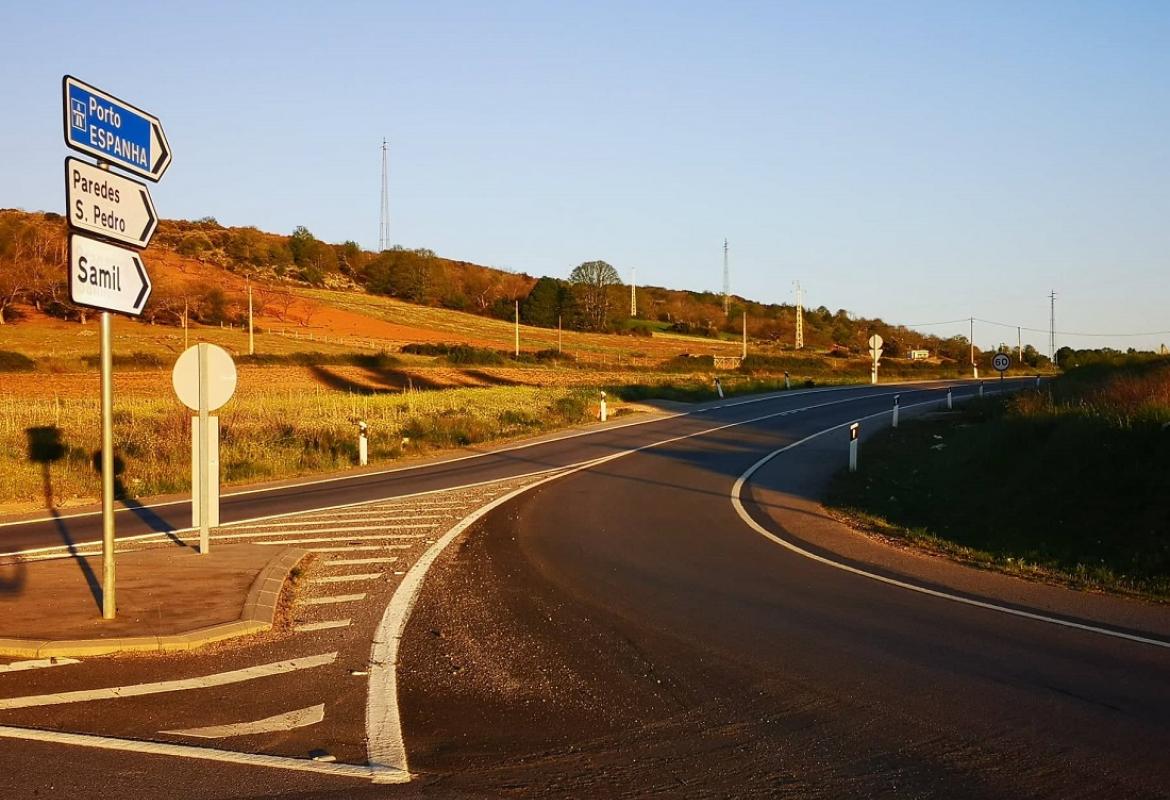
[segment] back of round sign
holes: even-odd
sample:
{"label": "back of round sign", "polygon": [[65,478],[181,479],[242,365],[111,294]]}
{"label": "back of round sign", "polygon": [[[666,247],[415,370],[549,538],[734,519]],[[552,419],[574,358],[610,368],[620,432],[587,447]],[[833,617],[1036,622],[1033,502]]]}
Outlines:
{"label": "back of round sign", "polygon": [[[215,345],[205,344],[207,355],[208,393],[208,410],[212,411],[221,407],[231,398],[235,391],[237,380],[237,371],[231,356],[223,349]],[[192,410],[199,411],[199,345],[195,345],[182,352],[173,367],[172,382],[175,391],[181,402]]]}

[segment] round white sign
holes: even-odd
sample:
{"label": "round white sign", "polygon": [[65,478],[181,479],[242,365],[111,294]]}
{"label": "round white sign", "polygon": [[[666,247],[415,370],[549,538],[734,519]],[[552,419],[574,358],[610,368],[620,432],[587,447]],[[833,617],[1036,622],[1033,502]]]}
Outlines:
{"label": "round white sign", "polygon": [[868,343],[871,349],[876,350],[882,347],[884,341],[882,337],[878,334],[874,334],[869,338]]}
{"label": "round white sign", "polygon": [[1011,361],[1009,356],[1003,353],[998,353],[993,357],[992,364],[993,368],[1002,373],[1010,368]]}
{"label": "round white sign", "polygon": [[209,411],[220,408],[231,398],[235,391],[237,380],[237,371],[231,356],[223,349],[215,345],[207,344],[200,344],[188,348],[178,358],[173,368],[172,381],[175,392],[182,403],[192,410],[199,411],[199,348],[205,348],[207,367],[207,399]]}

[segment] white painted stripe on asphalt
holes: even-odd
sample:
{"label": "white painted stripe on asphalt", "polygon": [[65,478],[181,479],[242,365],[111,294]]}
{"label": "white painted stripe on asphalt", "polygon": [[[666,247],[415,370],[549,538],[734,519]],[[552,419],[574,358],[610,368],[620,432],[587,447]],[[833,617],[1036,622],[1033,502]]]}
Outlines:
{"label": "white painted stripe on asphalt", "polygon": [[383,576],[383,573],[370,573],[354,574],[331,576],[323,576],[312,578],[308,583],[315,584],[332,584],[368,581],[377,579]]}
{"label": "white painted stripe on asphalt", "polygon": [[[695,410],[660,414],[646,419],[630,421],[626,423],[545,438],[439,461],[410,465],[383,470],[336,476],[280,486],[259,488],[227,493],[221,497],[234,497],[379,476],[405,471],[425,469],[593,435],[705,413],[707,407]],[[725,409],[787,398],[823,393],[866,389],[865,383],[841,386],[771,392],[726,404]],[[483,485],[501,480],[515,480],[570,467],[575,465],[566,465],[521,475],[483,481],[468,484],[372,501],[364,501],[311,510],[316,511],[347,507],[432,494],[457,489]],[[975,378],[910,381],[887,385],[897,387],[938,384],[940,389],[949,385],[960,386],[969,382],[974,386]],[[101,511],[90,511],[73,514],[0,523],[3,527],[99,515]],[[115,513],[153,509],[188,503],[187,499],[159,503],[133,508],[116,508]],[[288,516],[302,511],[259,517],[254,520]],[[1033,379],[1021,377],[1008,379],[1014,381],[1029,381]],[[166,534],[143,534],[142,537],[152,537]],[[875,396],[867,395],[855,399],[862,400]],[[128,541],[136,537],[127,537],[119,541]],[[185,528],[179,530],[188,531],[195,528]]]}
{"label": "white painted stripe on asphalt", "polygon": [[0,673],[18,672],[39,669],[70,665],[81,663],[79,660],[69,658],[58,657],[53,658],[17,661],[6,664],[0,664]]}
{"label": "white painted stripe on asphalt", "polygon": [[345,627],[348,627],[351,623],[351,619],[341,619],[299,624],[294,627],[295,632],[308,632]]}
{"label": "white painted stripe on asphalt", "polygon": [[365,531],[387,531],[410,530],[432,529],[436,527],[432,522],[425,524],[385,525],[342,527],[292,530],[272,530],[264,529],[238,534],[217,534],[210,537],[215,540],[234,540],[270,536],[287,536],[310,535],[330,533],[344,533],[350,531],[358,532]]}
{"label": "white painted stripe on asphalt", "polygon": [[323,762],[279,756],[216,749],[187,745],[146,741],[7,726],[0,726],[0,738],[15,739],[61,745],[77,746],[147,755],[159,755],[212,761],[250,767],[263,767],[315,773],[368,780],[377,783],[404,783],[412,779],[408,772],[382,767]]}
{"label": "white painted stripe on asphalt", "polygon": [[332,559],[324,563],[325,566],[344,566],[395,563],[398,559],[395,555],[388,557],[380,557],[347,559]]}
{"label": "white painted stripe on asphalt", "polygon": [[253,721],[186,729],[161,731],[159,733],[197,738],[229,738],[239,736],[289,731],[319,723],[324,719],[325,704],[318,705],[288,712]]}
{"label": "white painted stripe on asphalt", "polygon": [[[867,571],[811,552],[771,532],[755,521],[744,507],[741,497],[743,487],[759,469],[781,454],[830,432],[848,427],[852,422],[828,428],[770,453],[755,463],[737,479],[731,491],[730,500],[738,516],[753,530],[790,551],[821,564],[888,585],[941,599],[1017,617],[1124,640],[1170,649],[1170,641],[1133,634],[1014,608],[934,589]],[[890,415],[889,410],[860,418],[861,420]],[[934,405],[937,401],[902,407],[905,409],[923,405]]]}
{"label": "white painted stripe on asphalt", "polygon": [[[352,541],[389,540],[418,539],[426,538],[428,534],[413,534],[407,535],[399,534],[397,535],[367,535],[295,539],[284,539],[253,542],[258,545],[289,545]],[[395,549],[407,549],[412,545],[400,544],[386,544],[384,548]]]}
{"label": "white painted stripe on asphalt", "polygon": [[364,593],[341,595],[309,598],[300,600],[303,605],[325,605],[359,601],[364,599],[367,595]]}
{"label": "white painted stripe on asphalt", "polygon": [[[418,515],[391,517],[384,515],[364,515],[356,519],[340,518],[335,515],[330,515],[319,519],[303,517],[289,522],[273,522],[242,524],[234,524],[227,526],[222,526],[217,530],[226,531],[240,531],[258,528],[266,529],[307,525],[343,525],[348,526],[368,522],[384,523],[380,527],[390,526],[394,523],[406,520],[442,519],[444,515]],[[409,525],[405,527],[422,527],[419,525]]]}
{"label": "white painted stripe on asphalt", "polygon": [[207,688],[252,680],[332,664],[339,654],[334,652],[314,656],[298,658],[219,673],[191,678],[133,685],[0,699],[0,710],[5,710],[122,698]]}
{"label": "white painted stripe on asphalt", "polygon": [[[316,547],[308,548],[309,552],[316,553],[342,553],[356,551],[377,551],[391,549],[405,549],[409,546],[403,545],[355,545],[346,547]],[[280,542],[270,542],[269,545],[273,544],[277,545],[286,543]]]}

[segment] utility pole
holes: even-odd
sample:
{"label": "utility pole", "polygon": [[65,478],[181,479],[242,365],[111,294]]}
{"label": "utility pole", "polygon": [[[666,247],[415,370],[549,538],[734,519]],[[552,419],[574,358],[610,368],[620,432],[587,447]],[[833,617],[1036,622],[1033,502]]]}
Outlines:
{"label": "utility pole", "polygon": [[561,314],[558,314],[558,353],[562,353],[562,318]]}
{"label": "utility pole", "polygon": [[1055,291],[1050,291],[1050,325],[1049,348],[1050,361],[1054,369],[1057,365],[1056,359],[1055,332],[1055,301],[1056,295]]}
{"label": "utility pole", "polygon": [[978,369],[976,364],[974,342],[974,318],[970,317],[970,336],[969,340],[970,350],[970,360],[973,372],[973,377],[978,379]]}
{"label": "utility pole", "polygon": [[248,309],[248,339],[249,355],[255,355],[254,340],[253,313],[253,299],[252,288],[250,284],[250,279],[247,283]]}
{"label": "utility pole", "polygon": [[518,299],[514,301],[515,303],[515,323],[514,327],[515,335],[515,356],[518,358],[520,354],[520,341],[519,320]]}
{"label": "utility pole", "polygon": [[726,317],[729,313],[730,287],[730,281],[728,255],[728,241],[725,237],[723,248],[723,310]]}
{"label": "utility pole", "polygon": [[631,268],[631,284],[630,289],[631,293],[630,302],[630,317],[637,317],[636,286],[636,268]]}
{"label": "utility pole", "polygon": [[1022,328],[1017,325],[1017,361],[1018,365],[1023,365],[1022,350]]}
{"label": "utility pole", "polygon": [[745,309],[743,316],[742,352],[742,359],[746,359],[748,355],[748,345],[747,322],[747,314]]}
{"label": "utility pole", "polygon": [[798,351],[804,348],[803,319],[803,296],[801,287],[799,281],[795,282],[796,308],[795,347]]}
{"label": "utility pole", "polygon": [[384,137],[382,144],[381,185],[381,199],[379,241],[379,253],[384,251],[390,247],[390,226],[388,196],[388,143]]}

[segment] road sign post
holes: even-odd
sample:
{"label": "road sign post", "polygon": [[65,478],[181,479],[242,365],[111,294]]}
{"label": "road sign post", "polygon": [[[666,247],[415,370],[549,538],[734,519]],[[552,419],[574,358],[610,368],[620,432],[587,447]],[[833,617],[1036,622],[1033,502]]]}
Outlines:
{"label": "road sign post", "polygon": [[64,140],[69,148],[97,157],[96,166],[72,157],[65,158],[66,215],[71,232],[67,278],[71,302],[100,310],[101,481],[102,485],[102,618],[116,618],[116,599],[112,363],[112,312],[140,315],[151,293],[151,283],[138,253],[119,245],[146,248],[159,223],[147,186],[109,171],[111,165],[157,182],[170,164],[171,154],[159,119],[71,76],[64,76],[62,86]]}
{"label": "road sign post", "polygon": [[998,353],[993,357],[992,364],[993,368],[999,372],[1001,392],[1003,391],[1004,373],[1010,368],[1011,360],[1007,354],[1003,353]]}
{"label": "road sign post", "polygon": [[192,526],[198,528],[200,533],[200,554],[208,554],[210,545],[210,530],[219,526],[219,489],[218,418],[209,414],[228,401],[234,393],[237,377],[235,365],[228,353],[217,346],[205,343],[200,343],[184,351],[176,362],[172,374],[172,385],[181,402],[199,414],[192,421]]}
{"label": "road sign post", "polygon": [[871,384],[877,384],[878,380],[878,372],[880,360],[883,352],[882,346],[884,342],[883,338],[879,334],[874,334],[868,339],[869,351],[871,358]]}

